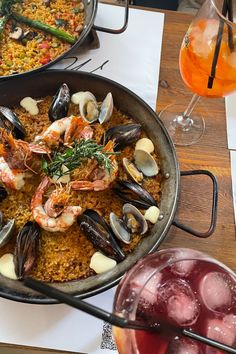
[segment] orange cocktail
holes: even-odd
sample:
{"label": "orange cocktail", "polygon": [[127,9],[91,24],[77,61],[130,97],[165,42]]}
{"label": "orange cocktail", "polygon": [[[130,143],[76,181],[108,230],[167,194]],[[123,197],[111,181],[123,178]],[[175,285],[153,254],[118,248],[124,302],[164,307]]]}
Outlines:
{"label": "orange cocktail", "polygon": [[229,48],[228,41],[228,29],[226,23],[224,26],[222,39],[216,68],[216,72],[212,88],[208,88],[208,80],[211,73],[212,64],[216,45],[217,36],[219,29],[220,21],[215,19],[196,19],[191,25],[184,39],[180,52],[179,65],[180,63],[180,71],[185,84],[195,93],[201,96],[210,97],[222,97],[232,93],[236,90],[236,32],[232,32],[232,38],[235,49]]}

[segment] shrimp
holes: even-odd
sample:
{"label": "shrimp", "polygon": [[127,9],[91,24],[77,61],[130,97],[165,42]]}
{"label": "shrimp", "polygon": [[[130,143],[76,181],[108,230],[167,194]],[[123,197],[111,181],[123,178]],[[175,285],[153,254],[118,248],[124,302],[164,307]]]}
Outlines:
{"label": "shrimp", "polygon": [[64,143],[68,145],[69,144],[76,140],[78,140],[81,138],[87,139],[91,139],[93,135],[93,131],[91,127],[81,117],[73,116],[69,116],[71,117],[66,117],[58,120],[52,123],[42,134],[43,135],[36,136],[35,141],[37,143],[44,144],[50,148],[57,147],[59,144],[61,136],[64,134]]}
{"label": "shrimp", "polygon": [[[70,185],[71,185],[72,189],[77,190],[90,190],[99,191],[107,189],[117,176],[118,172],[118,164],[116,160],[115,155],[111,155],[110,160],[112,164],[112,168],[110,172],[97,164],[96,162],[95,167],[89,177],[91,180],[72,181]],[[106,152],[113,152],[114,150],[114,142],[110,140],[106,145],[104,148],[105,153]]]}
{"label": "shrimp", "polygon": [[66,206],[69,198],[68,192],[61,188],[57,191],[53,191],[48,200],[43,207],[43,197],[46,190],[50,187],[51,183],[50,179],[48,177],[44,177],[37,189],[32,199],[31,204],[31,209],[34,219],[44,230],[52,232],[65,232],[75,221],[77,216],[81,214],[82,210],[81,206]]}

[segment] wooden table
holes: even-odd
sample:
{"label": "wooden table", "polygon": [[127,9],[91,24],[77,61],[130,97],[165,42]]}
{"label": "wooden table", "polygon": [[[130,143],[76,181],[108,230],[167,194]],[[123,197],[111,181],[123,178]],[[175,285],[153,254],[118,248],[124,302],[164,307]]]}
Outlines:
{"label": "wooden table", "polygon": [[[172,226],[161,248],[172,247],[188,247],[203,251],[217,258],[236,271],[236,236],[233,209],[229,151],[227,147],[225,112],[224,99],[205,99],[198,107],[201,111],[205,110],[206,131],[200,142],[194,146],[177,148],[177,152],[181,170],[206,169],[214,173],[218,180],[219,188],[218,220],[214,234],[209,239],[198,239]],[[178,66],[178,55],[181,42],[191,20],[191,15],[183,14],[165,10],[165,21],[161,65],[159,90],[157,104],[157,112],[169,104],[173,103],[177,100],[183,110],[191,97],[191,93],[185,87],[180,76]],[[181,196],[177,213],[177,218],[197,229],[207,230],[210,218],[211,184],[206,177],[182,177],[181,182]],[[0,344],[0,354],[32,354],[69,353],[40,349],[31,349],[24,347],[4,344]]]}

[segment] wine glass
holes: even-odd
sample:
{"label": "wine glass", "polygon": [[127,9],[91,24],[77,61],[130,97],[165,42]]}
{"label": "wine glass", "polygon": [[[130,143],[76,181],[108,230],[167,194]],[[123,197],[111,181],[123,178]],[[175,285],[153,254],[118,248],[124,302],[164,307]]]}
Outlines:
{"label": "wine glass", "polygon": [[[205,254],[197,251],[184,248],[171,248],[155,252],[145,257],[141,260],[126,274],[117,288],[113,308],[113,312],[117,315],[128,320],[136,320],[148,326],[159,328],[159,331],[151,332],[140,330],[123,329],[113,326],[113,331],[119,354],[150,354],[191,353],[200,354],[217,352],[204,344],[185,337],[180,332],[176,332],[176,326],[183,328],[234,347],[236,346],[236,274],[220,262]],[[217,354],[223,354],[223,350],[218,350]]]}
{"label": "wine glass", "polygon": [[176,104],[168,106],[160,113],[160,117],[176,145],[191,145],[197,142],[201,137],[204,132],[205,124],[203,117],[199,114],[193,112],[194,108],[201,97],[217,98],[226,96],[236,91],[236,24],[233,20],[236,16],[236,5],[233,6],[233,0],[206,0],[201,8],[193,20],[185,36],[180,50],[179,61],[179,66],[181,75],[184,82],[187,86],[194,94],[188,106],[184,112],[179,112]]}

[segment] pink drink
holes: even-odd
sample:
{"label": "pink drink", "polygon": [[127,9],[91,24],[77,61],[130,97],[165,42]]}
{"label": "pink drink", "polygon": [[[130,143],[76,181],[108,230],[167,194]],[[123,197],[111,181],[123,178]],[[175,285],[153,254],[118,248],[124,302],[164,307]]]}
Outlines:
{"label": "pink drink", "polygon": [[168,324],[192,330],[197,333],[216,340],[228,345],[236,347],[236,276],[232,271],[219,262],[202,253],[187,249],[167,249],[150,255],[141,260],[123,279],[118,288],[115,300],[114,311],[121,316],[133,319],[138,319],[146,323],[159,325],[163,320],[167,325],[162,324],[160,333],[153,333],[141,331],[126,330],[115,328],[114,333],[118,349],[120,354],[206,354],[223,353],[208,346],[178,335]]}

